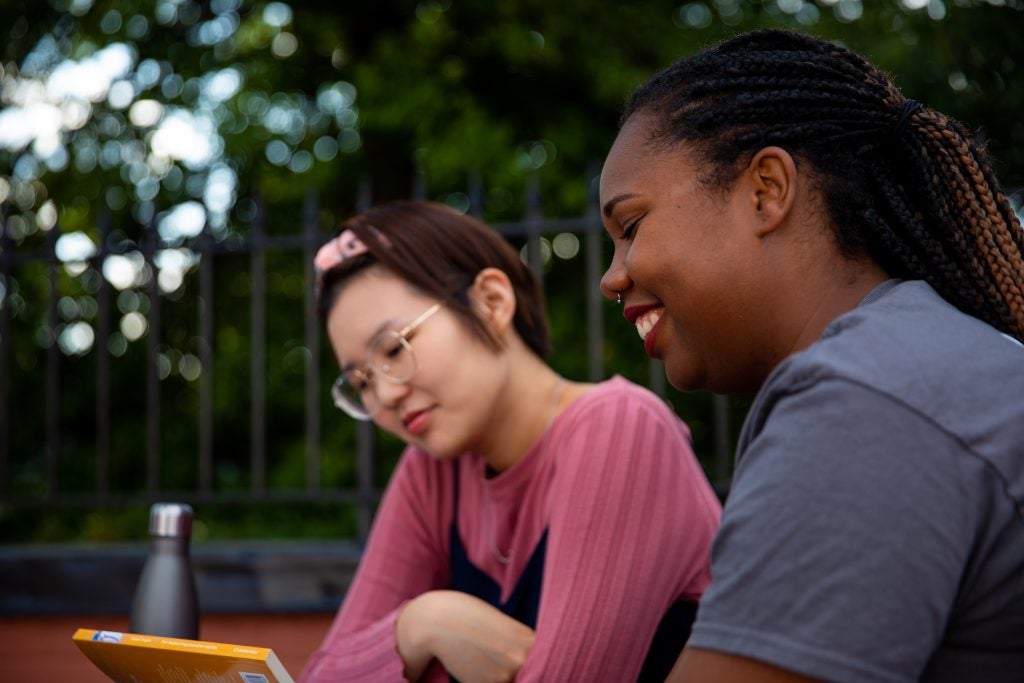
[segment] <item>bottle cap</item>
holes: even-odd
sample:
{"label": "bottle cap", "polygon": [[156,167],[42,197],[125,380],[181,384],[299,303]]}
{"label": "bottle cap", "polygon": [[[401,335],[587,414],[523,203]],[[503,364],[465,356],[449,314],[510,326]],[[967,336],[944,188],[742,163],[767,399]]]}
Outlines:
{"label": "bottle cap", "polygon": [[150,535],[168,537],[186,537],[190,536],[192,524],[193,512],[190,505],[182,503],[156,503],[151,506],[149,530]]}

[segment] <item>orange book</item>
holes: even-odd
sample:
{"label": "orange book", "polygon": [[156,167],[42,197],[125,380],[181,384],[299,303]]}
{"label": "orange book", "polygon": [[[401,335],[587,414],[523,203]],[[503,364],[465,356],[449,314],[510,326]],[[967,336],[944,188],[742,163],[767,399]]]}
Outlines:
{"label": "orange book", "polygon": [[79,628],[74,634],[73,641],[93,663],[116,683],[294,683],[292,678],[271,649],[257,647]]}

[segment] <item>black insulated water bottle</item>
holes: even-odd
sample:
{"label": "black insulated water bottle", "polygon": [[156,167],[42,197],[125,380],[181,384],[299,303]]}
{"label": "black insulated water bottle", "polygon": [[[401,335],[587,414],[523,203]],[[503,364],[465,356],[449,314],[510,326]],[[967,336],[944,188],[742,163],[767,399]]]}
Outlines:
{"label": "black insulated water bottle", "polygon": [[197,640],[199,636],[199,605],[190,558],[190,543],[193,513],[190,505],[179,503],[157,503],[151,506],[149,528],[150,538],[149,553],[136,588],[131,613],[129,630],[134,633]]}

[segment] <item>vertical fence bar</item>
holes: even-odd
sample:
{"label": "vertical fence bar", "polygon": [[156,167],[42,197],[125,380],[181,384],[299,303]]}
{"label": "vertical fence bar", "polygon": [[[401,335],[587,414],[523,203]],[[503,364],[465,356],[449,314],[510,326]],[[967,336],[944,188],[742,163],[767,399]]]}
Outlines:
{"label": "vertical fence bar", "polygon": [[426,177],[421,164],[417,163],[413,175],[411,189],[411,198],[415,200],[425,200],[427,196]]}
{"label": "vertical fence bar", "polygon": [[213,491],[213,434],[214,356],[213,352],[215,303],[214,298],[214,243],[209,223],[206,223],[195,246],[199,253],[199,278],[200,300],[199,304],[200,328],[198,353],[200,362],[199,401],[199,442],[198,483],[200,491],[206,495]]}
{"label": "vertical fence bar", "polygon": [[467,180],[467,196],[469,200],[469,204],[468,213],[478,218],[482,217],[483,213],[483,190],[481,174],[475,171],[469,174]]}
{"label": "vertical fence bar", "polygon": [[0,208],[0,287],[2,291],[0,295],[0,501],[9,493],[9,476],[11,447],[10,387],[12,383],[11,369],[12,345],[12,312],[13,266],[12,262],[13,242],[7,233],[6,223],[7,207],[5,202]]}
{"label": "vertical fence bar", "polygon": [[[357,523],[360,541],[366,539],[372,522],[374,507],[374,483],[375,475],[374,458],[376,443],[376,436],[373,422],[360,421],[357,426],[357,481],[359,502]],[[363,179],[360,183],[357,197],[356,208],[357,212],[363,212],[369,208],[372,202],[372,182],[368,179]],[[422,194],[426,195],[425,185]]]}
{"label": "vertical fence bar", "polygon": [[260,495],[266,491],[265,430],[265,357],[266,353],[265,330],[265,291],[266,287],[265,264],[266,207],[258,191],[255,198],[257,208],[250,235],[250,313],[251,364],[250,369],[251,392],[250,455],[251,490]]}
{"label": "vertical fence bar", "polygon": [[665,373],[663,361],[651,358],[649,362],[649,375],[648,384],[652,391],[661,397],[665,397],[667,390],[667,381]]}
{"label": "vertical fence bar", "polygon": [[529,266],[535,273],[540,281],[543,290],[543,264],[540,240],[541,203],[538,178],[536,172],[530,174],[527,183],[525,201],[525,225],[527,236],[527,262]]}
{"label": "vertical fence bar", "polygon": [[47,322],[48,332],[46,387],[46,429],[47,433],[45,466],[46,470],[46,498],[51,499],[57,497],[59,482],[59,462],[60,444],[59,421],[60,391],[60,355],[58,343],[58,333],[59,265],[56,253],[56,244],[59,237],[59,223],[49,231],[47,242],[48,276],[49,285]]}
{"label": "vertical fence bar", "polygon": [[600,210],[598,204],[596,165],[592,163],[587,168],[587,180],[588,184],[587,201],[584,213],[584,229],[586,280],[587,285],[586,300],[587,346],[589,381],[596,382],[604,378],[603,298],[599,288],[602,271],[601,236],[603,230],[600,218]]}
{"label": "vertical fence bar", "polygon": [[313,267],[313,260],[320,241],[317,220],[319,209],[317,193],[313,188],[309,188],[305,198],[303,229],[303,265],[306,285],[304,293],[304,333],[307,356],[305,373],[306,487],[307,491],[314,492],[320,489],[320,462],[321,442],[320,419],[321,412],[320,391],[320,341],[315,296],[315,273]]}
{"label": "vertical fence bar", "polygon": [[159,492],[161,483],[161,417],[162,411],[159,370],[160,354],[160,341],[162,325],[161,314],[161,300],[155,260],[159,241],[156,220],[156,210],[145,230],[143,238],[143,255],[150,274],[147,290],[149,298],[149,329],[147,335],[147,370],[146,374],[147,400],[147,489],[150,495],[154,496]]}
{"label": "vertical fence bar", "polygon": [[107,499],[110,492],[111,405],[111,367],[109,345],[111,320],[110,299],[110,286],[103,274],[103,265],[109,253],[110,226],[111,220],[110,213],[105,204],[101,210],[99,225],[99,250],[94,262],[99,281],[96,294],[97,306],[97,330],[95,343],[96,359],[96,411],[95,415],[96,443],[96,490],[101,501]]}

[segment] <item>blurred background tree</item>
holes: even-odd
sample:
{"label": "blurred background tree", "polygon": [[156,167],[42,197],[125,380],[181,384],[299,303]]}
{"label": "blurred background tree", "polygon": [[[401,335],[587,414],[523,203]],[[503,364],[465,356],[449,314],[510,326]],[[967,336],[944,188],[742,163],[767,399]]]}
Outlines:
{"label": "blurred background tree", "polygon": [[[318,197],[316,222],[325,235],[369,194],[375,202],[417,193],[468,210],[467,184],[482,187],[481,215],[496,224],[520,218],[533,182],[538,184],[547,216],[582,216],[626,96],[656,70],[710,42],[756,27],[790,27],[844,43],[889,70],[906,93],[973,126],[992,154],[1005,186],[1024,186],[1024,43],[1024,4],[1019,0],[771,0],[639,1],[618,3],[460,0],[349,2],[218,0],[7,0],[0,8],[0,200],[3,227],[0,257],[55,253],[59,261],[59,326],[48,324],[46,261],[24,261],[13,278],[0,279],[0,307],[11,316],[11,359],[6,384],[14,418],[3,426],[11,454],[1,493],[15,496],[47,493],[43,371],[47,349],[56,345],[62,355],[61,431],[59,495],[95,491],[93,405],[97,353],[109,352],[117,361],[112,377],[111,487],[115,493],[141,490],[145,477],[146,411],[139,388],[145,375],[149,276],[158,277],[163,319],[159,355],[165,424],[161,437],[164,489],[194,488],[199,340],[195,296],[198,256],[189,247],[204,235],[226,247],[216,282],[214,488],[245,491],[248,481],[249,375],[248,260],[241,252],[231,266],[230,246],[246,238],[258,217],[271,235],[299,234],[306,197]],[[301,304],[306,289],[300,252],[267,255],[267,453],[269,486],[303,487],[303,374],[309,351],[302,344]],[[0,506],[0,538],[7,540],[120,539],[144,533],[141,506],[79,514],[73,507],[21,508]],[[263,505],[260,512],[220,514],[214,536],[352,534],[352,518],[330,505]],[[579,309],[584,268],[573,251],[546,266],[557,368],[579,378],[586,373]],[[348,487],[355,477],[352,457],[338,453],[355,427],[323,407],[323,486]],[[648,370],[628,326],[609,320],[605,369],[646,382]],[[694,429],[695,446],[703,458],[711,451],[708,403],[668,390],[668,398]],[[105,349],[95,349],[96,294],[101,276],[115,289],[117,325]],[[163,250],[152,274],[138,255],[148,225],[157,228]],[[400,444],[383,439],[383,481]],[[83,263],[103,249],[114,253],[103,260],[101,275]],[[324,388],[332,378],[330,357],[323,348]]]}

